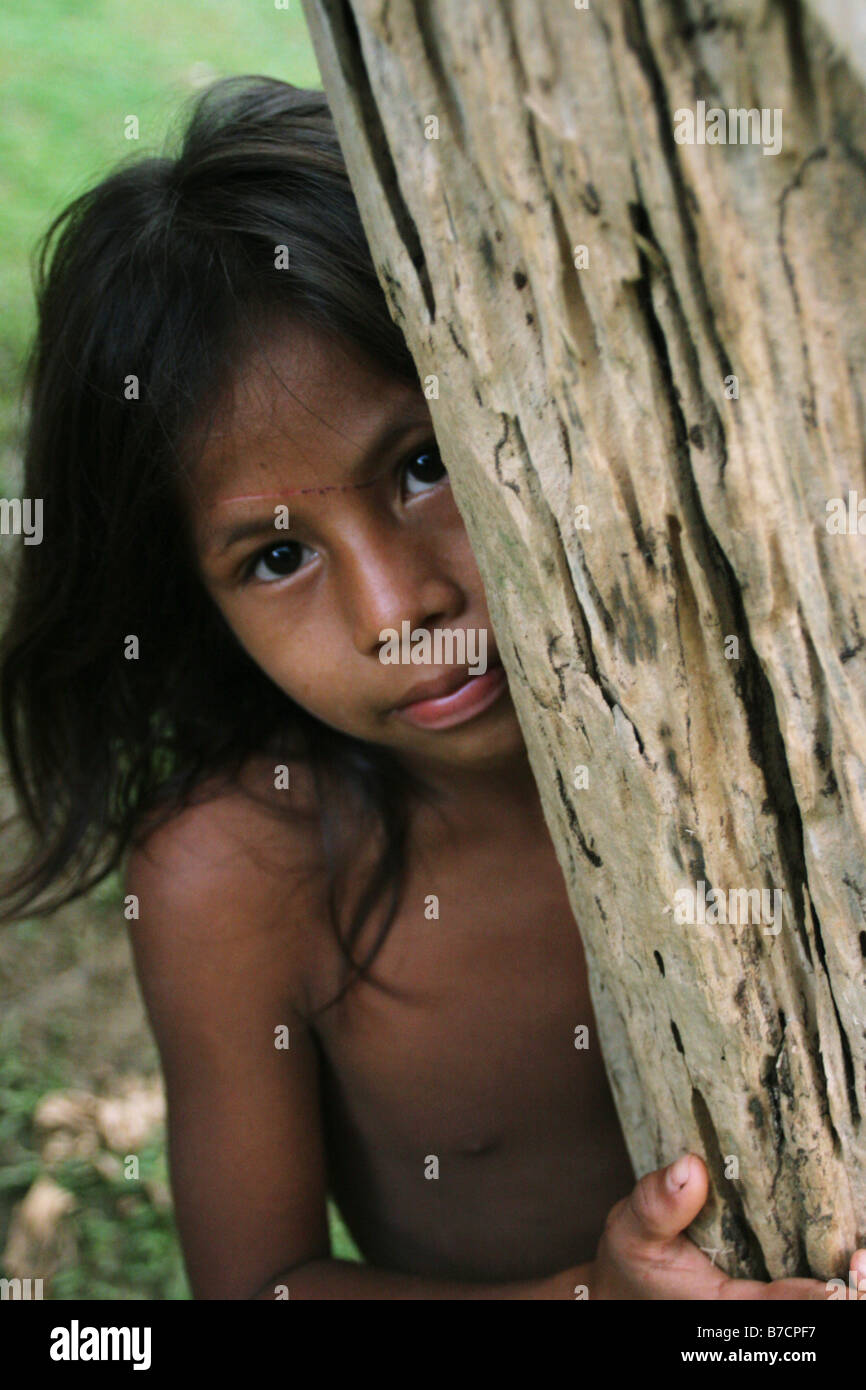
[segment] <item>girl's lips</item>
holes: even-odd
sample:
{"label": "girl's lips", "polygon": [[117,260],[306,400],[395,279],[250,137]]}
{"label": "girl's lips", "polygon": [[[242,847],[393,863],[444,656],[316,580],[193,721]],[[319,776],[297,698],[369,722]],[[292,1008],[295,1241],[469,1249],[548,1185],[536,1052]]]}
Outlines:
{"label": "girl's lips", "polygon": [[432,699],[420,700],[393,710],[394,715],[415,726],[432,729],[445,729],[467,721],[492,705],[506,687],[507,681],[504,669],[500,664],[480,675],[470,678],[456,690],[447,695]]}

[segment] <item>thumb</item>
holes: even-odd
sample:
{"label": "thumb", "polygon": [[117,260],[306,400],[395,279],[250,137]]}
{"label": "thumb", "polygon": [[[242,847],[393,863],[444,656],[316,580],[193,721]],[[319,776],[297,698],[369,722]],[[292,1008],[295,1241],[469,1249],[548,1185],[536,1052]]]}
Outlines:
{"label": "thumb", "polygon": [[692,1222],[705,1203],[708,1192],[707,1170],[701,1158],[693,1154],[684,1154],[668,1167],[656,1170],[644,1176],[637,1184],[621,1209],[618,1236],[646,1243],[665,1243],[674,1241]]}

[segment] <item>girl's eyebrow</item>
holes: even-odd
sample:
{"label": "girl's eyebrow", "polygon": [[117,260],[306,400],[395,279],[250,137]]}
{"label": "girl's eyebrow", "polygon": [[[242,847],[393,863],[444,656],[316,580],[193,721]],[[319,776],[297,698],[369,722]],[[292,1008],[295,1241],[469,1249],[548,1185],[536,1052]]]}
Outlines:
{"label": "girl's eyebrow", "polygon": [[304,493],[315,493],[320,494],[337,490],[350,490],[370,486],[374,480],[369,480],[365,482],[341,485],[329,485],[322,487],[283,489],[275,492],[241,495],[220,500],[213,506],[222,506],[232,502],[277,498]]}
{"label": "girl's eyebrow", "polygon": [[[366,472],[376,456],[393,447],[397,440],[424,427],[430,429],[429,415],[424,419],[407,420],[404,415],[400,420],[387,424],[352,470],[356,475]],[[242,519],[233,525],[213,528],[208,550],[224,552],[240,541],[256,535],[274,532],[274,516]],[[306,488],[285,489],[257,494],[240,495],[222,499],[213,504],[213,509],[235,502],[280,498],[305,493],[323,494],[328,492],[351,490],[370,486],[377,480],[373,478],[362,482]]]}
{"label": "girl's eyebrow", "polygon": [[[264,517],[250,518],[236,523],[232,526],[215,529],[212,533],[212,543],[208,546],[208,550],[223,553],[233,547],[238,542],[260,534],[275,534],[275,522],[273,514]],[[371,486],[375,479],[358,484],[338,485],[307,489],[290,489],[275,493],[265,493],[228,499],[224,501],[242,501],[284,497],[301,492],[311,492],[320,493]]]}

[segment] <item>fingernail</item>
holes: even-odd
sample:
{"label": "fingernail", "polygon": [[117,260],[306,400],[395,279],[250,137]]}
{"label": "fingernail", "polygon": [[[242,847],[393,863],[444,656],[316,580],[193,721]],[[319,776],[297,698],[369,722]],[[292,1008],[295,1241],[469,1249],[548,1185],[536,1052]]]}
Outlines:
{"label": "fingernail", "polygon": [[866,1250],[860,1249],[851,1256],[850,1266],[854,1271],[857,1277],[859,1294],[860,1280],[866,1280]]}
{"label": "fingernail", "polygon": [[690,1156],[686,1154],[681,1156],[667,1169],[667,1184],[671,1190],[680,1190],[688,1181],[690,1174]]}

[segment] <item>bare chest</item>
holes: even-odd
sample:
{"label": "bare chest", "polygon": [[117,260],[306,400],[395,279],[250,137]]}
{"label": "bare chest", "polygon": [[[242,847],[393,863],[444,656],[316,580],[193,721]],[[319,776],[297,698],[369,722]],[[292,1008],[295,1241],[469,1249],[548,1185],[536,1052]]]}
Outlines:
{"label": "bare chest", "polygon": [[[399,1253],[403,1239],[437,1245],[446,1230],[457,1251],[451,1268],[474,1255],[483,1236],[470,1230],[486,1209],[499,1232],[493,1258],[510,1259],[501,1221],[510,1219],[518,1231],[531,1220],[541,1266],[549,1243],[589,1241],[608,1208],[607,1190],[590,1191],[605,1171],[620,1197],[630,1184],[627,1164],[596,1033],[583,952],[556,856],[547,837],[517,835],[507,842],[494,836],[439,860],[420,859],[410,873],[400,911],[376,959],[373,974],[383,987],[353,986],[342,1004],[324,1016],[319,1035],[325,1061],[324,1096],[337,1197],[361,1230],[367,1225],[360,1208],[378,1213],[368,1229]],[[436,1182],[436,1220],[431,1222],[431,1180]],[[579,1211],[578,1192],[589,1199],[588,1209]]]}

